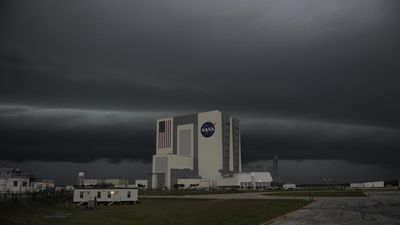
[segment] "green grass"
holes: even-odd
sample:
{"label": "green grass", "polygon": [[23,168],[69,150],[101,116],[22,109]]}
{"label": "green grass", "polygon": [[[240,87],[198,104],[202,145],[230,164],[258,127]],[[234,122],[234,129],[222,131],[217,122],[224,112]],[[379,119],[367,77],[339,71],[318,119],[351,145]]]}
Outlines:
{"label": "green grass", "polygon": [[398,187],[386,187],[382,188],[370,188],[354,189],[357,190],[361,190],[365,192],[395,192],[400,191],[400,188]]}
{"label": "green grass", "polygon": [[139,196],[163,196],[170,195],[174,196],[193,195],[197,195],[216,194],[223,194],[238,193],[253,192],[257,192],[254,190],[245,190],[247,191],[241,190],[213,190],[209,191],[205,190],[190,190],[186,189],[184,190],[172,190],[168,191],[160,190],[140,190],[139,192]]}
{"label": "green grass", "polygon": [[[225,200],[203,199],[141,199],[142,204],[134,205],[122,205],[102,206],[95,210],[89,210],[78,207],[62,205],[47,201],[37,200],[25,200],[21,202],[0,202],[0,224],[55,225],[60,224],[91,225],[122,225],[126,224],[133,225],[199,225],[226,225],[230,224],[241,225],[256,225],[302,207],[309,203],[309,201],[295,200]],[[45,218],[46,215],[59,215],[61,214],[69,215],[65,218]]]}
{"label": "green grass", "polygon": [[273,192],[264,194],[264,195],[275,196],[279,196],[300,197],[310,197],[308,196],[317,197],[359,197],[366,196],[366,194],[362,191],[354,190],[356,191],[350,191],[345,190],[341,191],[289,191]]}

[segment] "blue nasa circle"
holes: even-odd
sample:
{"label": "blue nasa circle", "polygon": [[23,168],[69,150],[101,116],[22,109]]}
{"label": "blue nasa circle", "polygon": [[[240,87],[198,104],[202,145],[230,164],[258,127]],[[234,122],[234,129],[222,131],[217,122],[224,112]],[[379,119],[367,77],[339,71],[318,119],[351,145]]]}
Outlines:
{"label": "blue nasa circle", "polygon": [[202,136],[206,137],[210,137],[214,134],[215,130],[215,127],[213,123],[209,122],[205,122],[201,127],[201,132]]}

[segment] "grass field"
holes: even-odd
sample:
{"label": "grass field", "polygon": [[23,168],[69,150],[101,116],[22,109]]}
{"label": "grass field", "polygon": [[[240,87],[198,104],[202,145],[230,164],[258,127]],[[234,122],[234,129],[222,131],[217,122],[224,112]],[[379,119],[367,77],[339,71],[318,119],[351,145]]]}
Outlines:
{"label": "grass field", "polygon": [[240,193],[251,192],[250,190],[246,191],[240,190],[213,190],[209,191],[205,190],[190,190],[186,189],[184,190],[172,190],[168,191],[162,190],[140,190],[139,193],[140,196],[160,196],[171,195],[176,196],[191,195],[195,195],[214,194],[221,194]]}
{"label": "grass field", "polygon": [[81,207],[67,206],[48,201],[38,200],[25,200],[20,202],[6,201],[0,201],[0,224],[15,225],[15,224],[44,225],[70,224],[81,225],[122,225],[126,224],[135,225],[209,225],[213,224],[218,225],[226,225],[230,224],[241,225],[256,225],[302,207],[309,203],[308,201],[294,200],[240,200],[186,199],[141,199],[142,204],[132,205],[122,205],[102,206],[95,210],[88,210]]}
{"label": "grass field", "polygon": [[366,195],[363,191],[355,190],[347,191],[349,190],[345,190],[341,191],[287,191],[273,192],[264,194],[264,195],[275,196],[279,196],[300,197],[310,197],[308,196],[315,197],[359,197],[366,196]]}

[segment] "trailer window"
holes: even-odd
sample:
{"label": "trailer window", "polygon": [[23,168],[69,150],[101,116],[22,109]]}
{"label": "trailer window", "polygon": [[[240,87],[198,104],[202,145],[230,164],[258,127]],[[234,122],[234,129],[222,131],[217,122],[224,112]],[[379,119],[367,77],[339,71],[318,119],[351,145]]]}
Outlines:
{"label": "trailer window", "polygon": [[26,182],[22,182],[22,186],[25,187],[27,186],[27,182],[25,181]]}
{"label": "trailer window", "polygon": [[83,199],[84,197],[84,192],[82,190],[80,193],[80,198]]}
{"label": "trailer window", "polygon": [[97,198],[101,198],[101,192],[97,192]]}
{"label": "trailer window", "polygon": [[127,198],[131,198],[131,191],[128,191],[127,194]]}
{"label": "trailer window", "polygon": [[18,181],[14,181],[13,184],[14,187],[17,187],[18,185]]}
{"label": "trailer window", "polygon": [[110,197],[111,199],[111,191],[108,191],[107,195],[109,199]]}

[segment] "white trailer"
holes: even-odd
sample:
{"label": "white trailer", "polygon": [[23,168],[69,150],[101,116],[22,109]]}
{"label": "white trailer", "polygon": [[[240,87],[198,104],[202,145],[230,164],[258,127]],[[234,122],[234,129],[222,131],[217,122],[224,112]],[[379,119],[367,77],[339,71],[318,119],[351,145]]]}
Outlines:
{"label": "white trailer", "polygon": [[355,183],[351,183],[350,186],[352,188],[383,188],[384,186],[384,181],[376,181],[374,182],[369,182]]}
{"label": "white trailer", "polygon": [[296,189],[296,184],[283,184],[283,189],[285,190]]}
{"label": "white trailer", "polygon": [[383,188],[384,186],[384,181],[376,181],[374,182],[366,182],[365,185],[366,188]]}
{"label": "white trailer", "polygon": [[115,202],[127,202],[134,203],[138,201],[138,191],[137,187],[132,187],[118,188],[114,187],[106,188],[78,188],[78,187],[74,189],[73,202],[76,203],[86,203],[89,201],[95,200],[98,202],[110,203]]}

